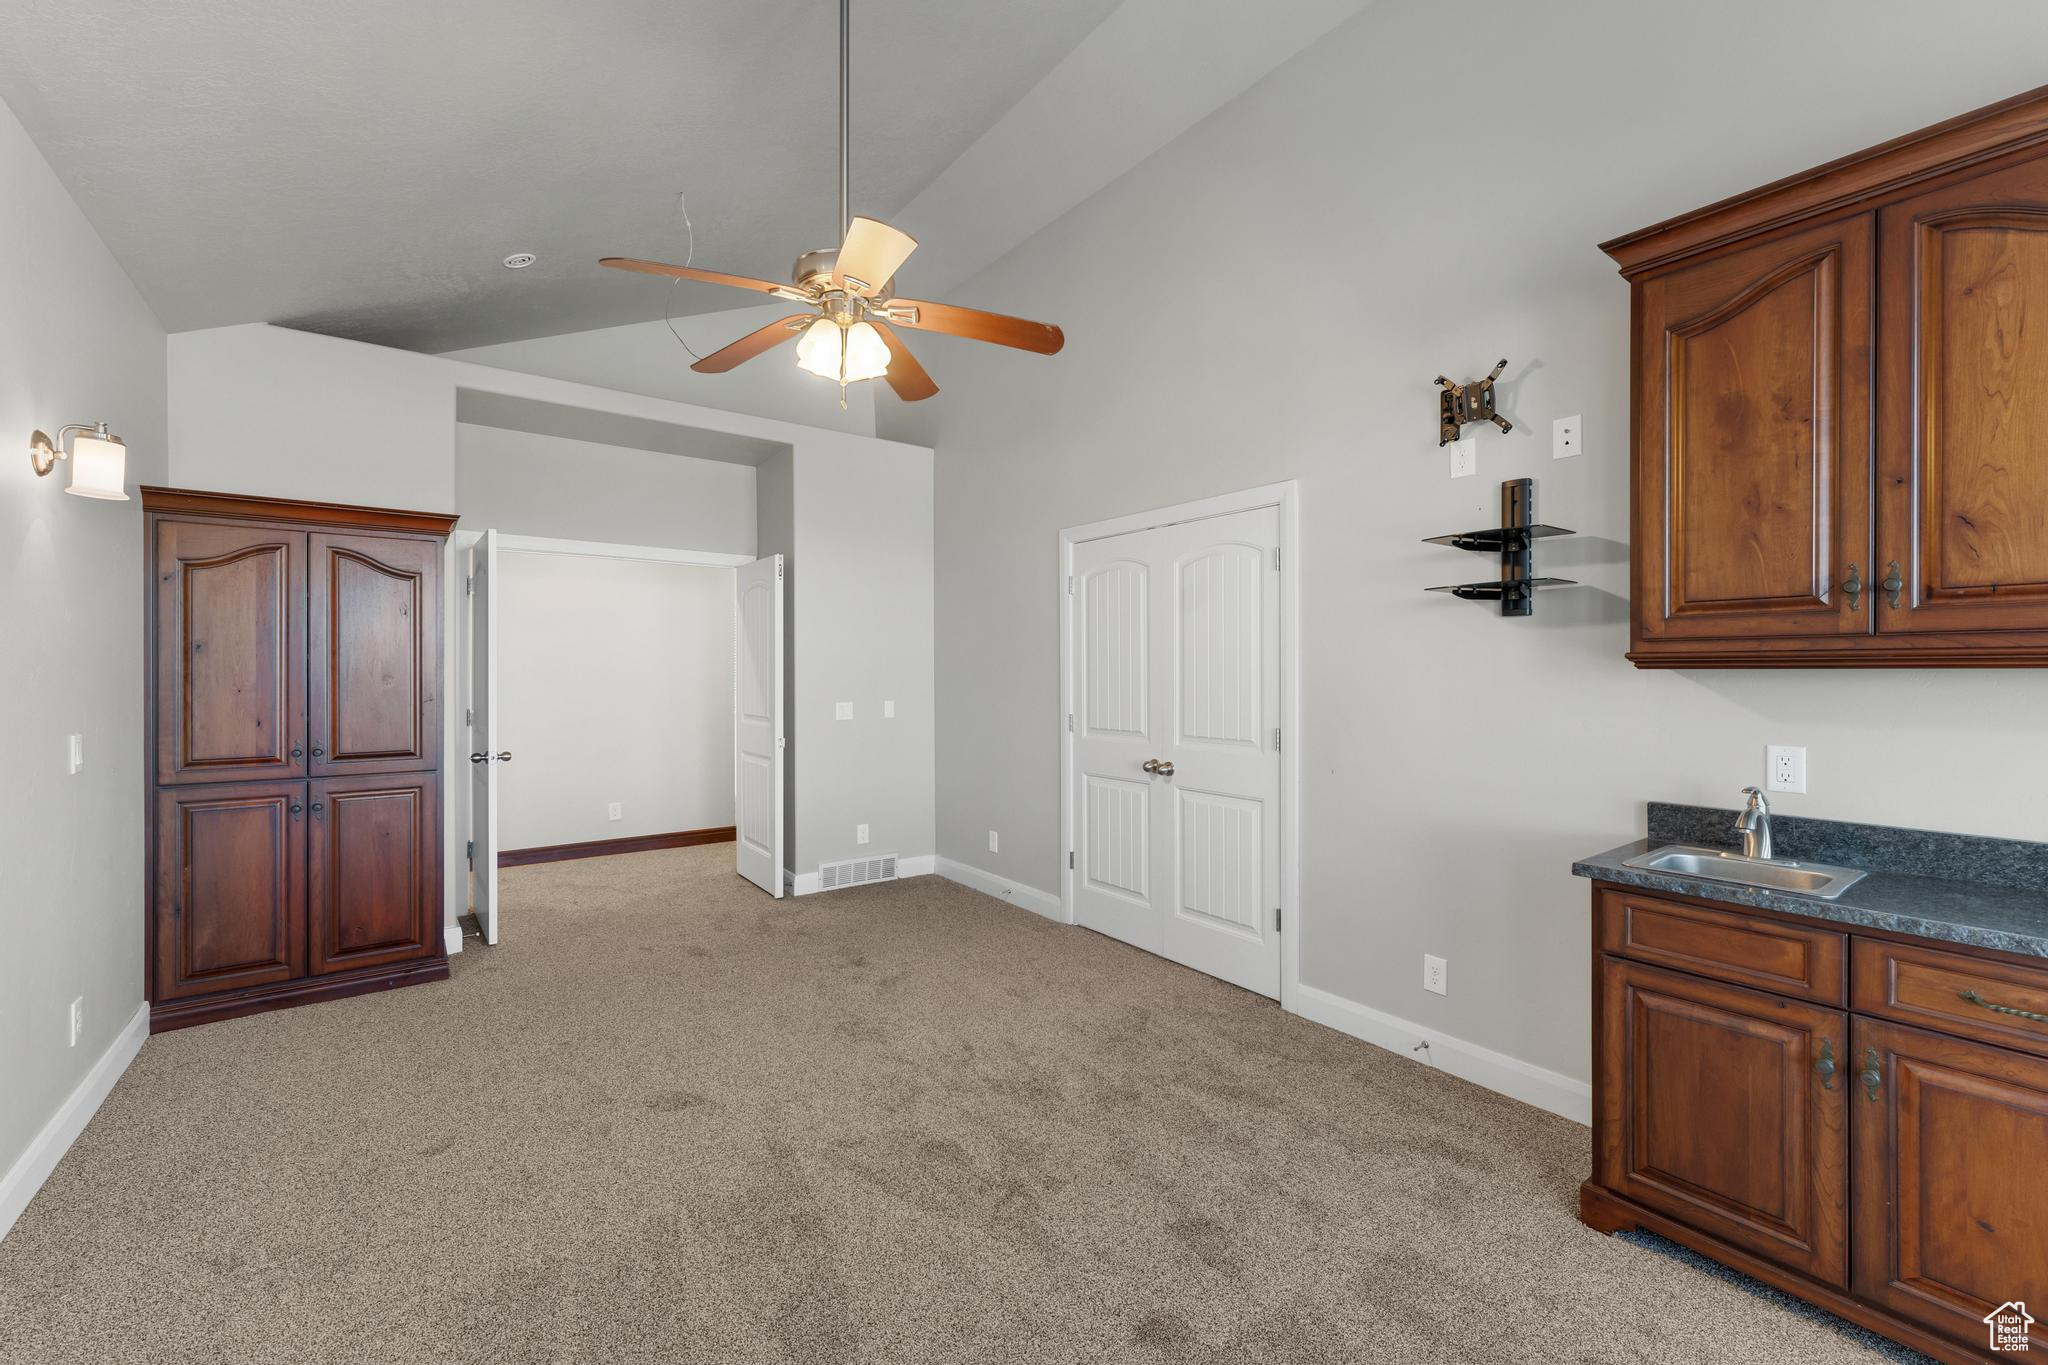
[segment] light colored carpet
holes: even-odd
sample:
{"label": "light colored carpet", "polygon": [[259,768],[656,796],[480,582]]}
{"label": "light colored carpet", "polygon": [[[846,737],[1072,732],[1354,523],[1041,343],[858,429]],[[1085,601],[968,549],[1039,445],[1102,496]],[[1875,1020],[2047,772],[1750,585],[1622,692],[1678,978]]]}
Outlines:
{"label": "light colored carpet", "polygon": [[463,952],[448,982],[153,1037],[0,1250],[0,1359],[12,1364],[155,1362],[719,1362],[1194,1362],[1869,1362],[1880,1358],[1833,1322],[1801,1315],[1671,1256],[1582,1228],[1572,1214],[1589,1153],[1586,1130],[1296,1018],[1232,987],[932,878],[774,903],[732,876],[729,845],[521,868],[504,875],[505,944]]}

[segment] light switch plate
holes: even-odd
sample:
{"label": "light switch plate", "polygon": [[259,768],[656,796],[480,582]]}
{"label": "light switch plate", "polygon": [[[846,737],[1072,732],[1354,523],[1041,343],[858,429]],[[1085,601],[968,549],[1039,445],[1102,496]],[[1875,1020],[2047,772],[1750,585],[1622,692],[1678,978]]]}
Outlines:
{"label": "light switch plate", "polygon": [[856,844],[865,845],[869,842],[870,828],[868,824],[862,823],[856,825]]}
{"label": "light switch plate", "polygon": [[69,1045],[73,1047],[77,1045],[82,1034],[84,1025],[83,1004],[83,997],[78,997],[71,1002],[69,1013]]}
{"label": "light switch plate", "polygon": [[849,721],[853,719],[854,711],[852,701],[840,701],[835,704],[835,719],[839,721]]}
{"label": "light switch plate", "polygon": [[83,762],[82,742],[83,738],[82,734],[73,734],[68,737],[68,770],[70,774],[77,774],[82,770]]}
{"label": "light switch plate", "polygon": [[608,819],[612,821],[618,821],[622,819],[622,803],[614,802],[608,804]]}
{"label": "light switch plate", "polygon": [[1807,763],[1805,746],[1767,746],[1767,791],[1803,794],[1807,791]]}
{"label": "light switch plate", "polygon": [[891,719],[895,718],[895,702],[892,700],[884,700],[882,704],[882,714],[884,719]]}
{"label": "light switch plate", "polygon": [[999,841],[998,832],[991,829],[988,833],[988,851],[993,852],[999,852]]}
{"label": "light switch plate", "polygon": [[1553,423],[1553,458],[1562,459],[1578,456],[1582,452],[1583,438],[1582,418],[1578,415],[1556,418]]}
{"label": "light switch plate", "polygon": [[1449,476],[1454,479],[1476,475],[1478,466],[1478,440],[1476,434],[1459,439],[1449,445]]}

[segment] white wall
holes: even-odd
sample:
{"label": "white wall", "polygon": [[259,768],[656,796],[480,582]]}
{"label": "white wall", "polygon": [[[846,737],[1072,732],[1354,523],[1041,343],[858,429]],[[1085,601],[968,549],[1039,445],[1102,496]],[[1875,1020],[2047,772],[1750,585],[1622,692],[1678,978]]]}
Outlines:
{"label": "white wall", "polygon": [[[796,369],[793,345],[755,359],[723,374],[700,374],[689,369],[694,360],[676,333],[700,356],[707,355],[765,325],[801,310],[779,303],[675,318],[672,325],[657,321],[569,333],[448,353],[447,358],[680,401],[712,408],[870,436],[874,434],[874,384],[849,385],[846,408],[840,408],[838,387]],[[646,286],[653,295],[667,286],[650,277]]]}
{"label": "white wall", "polygon": [[[497,570],[499,738],[516,759],[500,769],[500,847],[516,849],[728,826],[733,823],[733,574],[729,569],[554,554],[502,553]],[[608,819],[607,805],[621,803],[621,820]]]}
{"label": "white wall", "polygon": [[[35,1137],[134,1017],[143,999],[144,824],[143,819],[143,536],[140,502],[114,503],[67,496],[68,463],[39,480],[25,455],[30,430],[103,419],[128,442],[127,487],[162,482],[166,466],[164,332],[12,115],[0,105],[0,339],[0,585],[0,864],[7,872],[0,904],[0,1234],[33,1181],[7,1179]],[[74,1047],[68,1037],[69,1002],[85,999],[85,1032]],[[67,735],[84,735],[84,769],[68,774]]]}
{"label": "white wall", "polygon": [[[2048,690],[2035,672],[1639,672],[1627,665],[1627,290],[1596,242],[2039,84],[2048,45],[2048,9],[2024,0],[1971,0],[1931,9],[1905,0],[1733,0],[1717,7],[1484,0],[1459,9],[1456,30],[1486,35],[1444,68],[1445,10],[1421,0],[1382,0],[956,294],[1064,325],[1069,347],[1050,364],[963,342],[927,357],[946,392],[926,405],[882,404],[883,432],[938,447],[939,853],[1051,893],[1059,889],[1056,536],[1061,527],[1285,478],[1301,481],[1303,660],[1302,972],[1306,984],[1577,1080],[1588,1073],[1588,898],[1569,861],[1639,834],[1647,798],[1728,804],[1760,774],[1767,741],[1809,745],[1811,794],[1773,802],[1785,812],[2048,838]],[[1542,519],[1582,532],[1540,550],[1541,569],[1589,585],[1544,596],[1528,621],[1421,590],[1474,575],[1477,559],[1419,540],[1491,522],[1501,478],[1535,476]],[[1453,483],[1435,446],[1436,374],[1473,378],[1509,357],[1501,403],[1516,432],[1480,434],[1481,477]],[[1561,464],[1548,456],[1552,418],[1582,413],[1588,453]],[[1419,989],[1422,953],[1450,958],[1448,998]]]}
{"label": "white wall", "polygon": [[628,545],[752,554],[755,536],[755,472],[752,466],[458,423],[455,448],[455,505],[466,529],[495,529],[503,533]]}

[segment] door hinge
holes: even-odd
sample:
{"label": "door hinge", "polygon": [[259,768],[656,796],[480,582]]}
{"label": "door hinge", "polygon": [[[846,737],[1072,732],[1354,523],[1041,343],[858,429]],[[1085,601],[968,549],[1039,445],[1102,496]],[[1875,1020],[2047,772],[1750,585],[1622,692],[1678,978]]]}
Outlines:
{"label": "door hinge", "polygon": [[1066,728],[1069,733],[1074,733],[1076,730],[1075,713],[1068,713],[1066,717]]}
{"label": "door hinge", "polygon": [[1283,916],[1282,908],[1276,907],[1274,913],[1274,926],[1276,933],[1281,931]]}
{"label": "door hinge", "polygon": [[1275,546],[1273,552],[1273,566],[1277,571],[1281,566],[1281,550],[1279,546]]}
{"label": "door hinge", "polygon": [[473,708],[465,708],[465,726],[474,726],[474,713]]}
{"label": "door hinge", "polygon": [[466,858],[470,865],[474,866],[475,850],[475,842],[472,840],[467,842],[466,853]]}
{"label": "door hinge", "polygon": [[1069,855],[1069,870],[1075,869],[1076,864],[1076,856],[1074,851],[1070,850]]}
{"label": "door hinge", "polygon": [[1067,576],[1067,593],[1071,596],[1075,594],[1076,590],[1076,581],[1075,576],[1071,574]]}
{"label": "door hinge", "polygon": [[776,574],[778,581],[784,579],[784,564],[779,558],[776,564]]}
{"label": "door hinge", "polygon": [[465,595],[470,596],[474,596],[474,579],[473,575],[465,575]]}
{"label": "door hinge", "polygon": [[1275,751],[1279,752],[1282,745],[1282,732],[1280,727],[1275,727],[1273,734],[1273,742]]}

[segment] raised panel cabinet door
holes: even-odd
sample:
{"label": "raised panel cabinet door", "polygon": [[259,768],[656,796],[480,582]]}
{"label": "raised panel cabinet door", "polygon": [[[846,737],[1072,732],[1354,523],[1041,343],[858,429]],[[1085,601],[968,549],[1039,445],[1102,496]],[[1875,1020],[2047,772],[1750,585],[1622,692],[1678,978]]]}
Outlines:
{"label": "raised panel cabinet door", "polygon": [[1857,1296],[1983,1351],[1991,1344],[1989,1316],[2013,1302],[2029,1304],[2041,1322],[2030,1329],[2032,1348],[2048,1350],[2048,1225],[2048,1060],[1860,1016],[1856,1020],[1852,1094],[1855,1206],[1854,1290]]}
{"label": "raised panel cabinet door", "polygon": [[1599,1049],[1602,1108],[1596,1154],[1600,1183],[1613,1191],[1756,1254],[1831,1285],[1846,1286],[1848,1273],[1845,1105],[1848,1096],[1847,1017],[1839,1011],[1612,958],[1603,958]]}
{"label": "raised panel cabinet door", "polygon": [[312,775],[397,771],[438,766],[441,745],[440,540],[421,537],[314,533],[310,538],[309,743]]}
{"label": "raised panel cabinet door", "polygon": [[1898,566],[1898,592],[1879,592],[1879,630],[1886,632],[2048,630],[2048,160],[2037,160],[1944,185],[1886,208],[1881,215],[1883,335],[1879,413],[1879,584]]}
{"label": "raised panel cabinet door", "polygon": [[420,958],[435,949],[441,933],[440,858],[440,783],[437,773],[409,773],[313,781],[309,787],[307,913],[309,971],[318,974]]}
{"label": "raised panel cabinet door", "polygon": [[152,595],[155,689],[156,781],[168,784],[302,776],[305,772],[306,533],[231,523],[163,519],[155,522]]}
{"label": "raised panel cabinet door", "polygon": [[1873,280],[1872,219],[1862,215],[1639,281],[1636,303],[1633,604],[1636,645],[1678,639],[1862,635],[1873,629],[1869,597],[1870,384]]}
{"label": "raised panel cabinet door", "polygon": [[152,1000],[160,1001],[291,979],[305,974],[305,783],[293,782],[172,787],[157,793]]}

